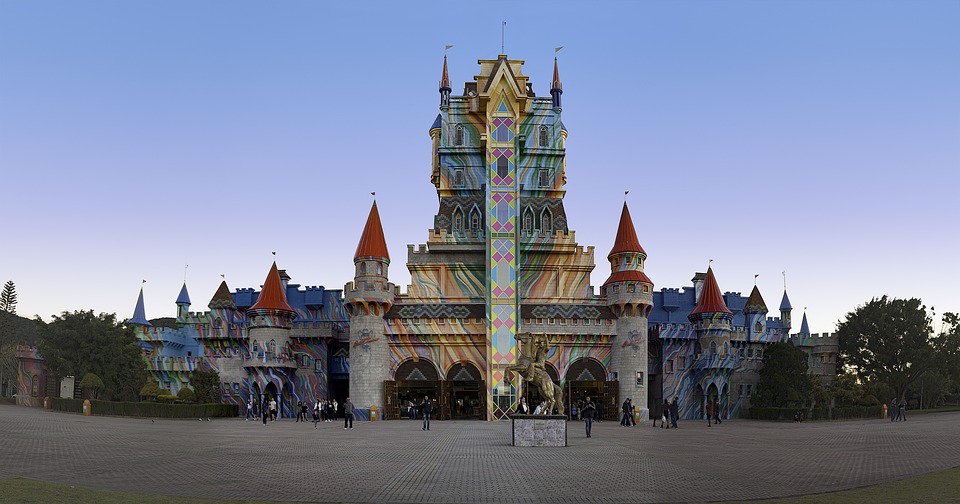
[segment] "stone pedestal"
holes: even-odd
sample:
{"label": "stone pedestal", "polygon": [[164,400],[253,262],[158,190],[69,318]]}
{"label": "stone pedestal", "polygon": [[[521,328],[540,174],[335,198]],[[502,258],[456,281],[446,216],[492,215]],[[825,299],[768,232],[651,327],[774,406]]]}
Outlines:
{"label": "stone pedestal", "polygon": [[537,447],[542,446],[563,447],[567,446],[567,417],[563,415],[512,415],[511,419],[512,429],[512,446]]}

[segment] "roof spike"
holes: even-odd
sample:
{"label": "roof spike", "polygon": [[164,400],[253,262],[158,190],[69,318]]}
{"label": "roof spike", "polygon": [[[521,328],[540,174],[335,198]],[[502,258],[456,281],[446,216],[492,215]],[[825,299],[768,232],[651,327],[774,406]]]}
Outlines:
{"label": "roof spike", "polygon": [[208,307],[212,309],[219,308],[226,308],[235,309],[236,305],[225,280],[223,280],[208,305]]}
{"label": "roof spike", "polygon": [[733,314],[726,305],[711,267],[708,269],[706,279],[704,283],[700,297],[695,308],[689,315],[691,317],[703,313],[722,313]]}
{"label": "roof spike", "polygon": [[786,289],[785,289],[779,309],[782,311],[788,310],[792,310],[792,306],[788,297]]}
{"label": "roof spike", "polygon": [[554,74],[550,92],[552,99],[552,107],[556,109],[561,109],[561,96],[563,92],[559,74],[557,58],[555,56],[554,67]]}
{"label": "roof spike", "polygon": [[362,257],[371,257],[384,258],[389,264],[389,255],[385,241],[376,201],[374,201],[371,208],[368,218],[356,250],[354,261]]}
{"label": "roof spike", "polygon": [[445,89],[451,89],[450,79],[449,78],[448,72],[447,57],[445,53],[443,64],[442,75],[440,83],[440,89],[441,91]]}
{"label": "roof spike", "polygon": [[624,202],[617,234],[613,248],[608,255],[608,259],[611,259],[613,255],[626,252],[640,253],[646,256],[646,254],[639,242],[626,201]]}
{"label": "roof spike", "polygon": [[807,318],[805,310],[804,311],[801,325],[800,332],[801,335],[810,336],[810,332],[807,320]]}
{"label": "roof spike", "polygon": [[129,325],[134,325],[153,326],[146,318],[145,315],[143,292],[143,288],[141,287],[138,299],[133,316],[125,322]]}
{"label": "roof spike", "polygon": [[190,305],[191,303],[188,293],[186,283],[184,282],[181,290],[176,301],[176,304],[183,304]]}
{"label": "roof spike", "polygon": [[256,303],[248,310],[275,310],[280,311],[295,312],[295,310],[288,304],[285,291],[276,262],[273,262],[272,266],[266,278]]}

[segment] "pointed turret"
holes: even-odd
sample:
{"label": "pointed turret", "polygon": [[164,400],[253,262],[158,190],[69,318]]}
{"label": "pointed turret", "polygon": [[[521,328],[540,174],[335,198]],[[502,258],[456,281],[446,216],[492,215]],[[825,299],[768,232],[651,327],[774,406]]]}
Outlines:
{"label": "pointed turret", "polygon": [[187,289],[185,281],[180,292],[176,301],[177,309],[177,318],[182,320],[188,316],[190,304],[191,304]]}
{"label": "pointed turret", "polygon": [[236,305],[225,280],[223,280],[207,306],[211,309],[216,309],[220,308],[227,309],[236,309]]}
{"label": "pointed turret", "polygon": [[145,312],[143,294],[142,286],[138,298],[133,316],[125,322],[129,325],[138,325],[152,327],[152,324],[145,318]]}
{"label": "pointed turret", "polygon": [[804,312],[800,329],[800,335],[803,336],[809,337],[811,333],[808,324],[807,317],[805,311]]}
{"label": "pointed turret", "polygon": [[749,296],[743,309],[743,313],[759,313],[766,314],[768,310],[757,286],[755,285]]}
{"label": "pointed turret", "polygon": [[385,259],[389,264],[389,256],[377,207],[376,200],[372,206],[365,226],[356,250],[354,261],[363,258],[380,258]]}
{"label": "pointed turret", "polygon": [[779,310],[781,313],[781,325],[783,332],[783,337],[787,337],[792,327],[792,307],[785,288]]}
{"label": "pointed turret", "polygon": [[696,315],[708,313],[721,313],[732,314],[732,312],[727,308],[716,280],[712,268],[708,268],[707,275],[699,299],[695,308],[688,316],[692,321]]}
{"label": "pointed turret", "polygon": [[561,105],[562,85],[560,80],[558,66],[558,59],[555,57],[553,78],[550,92],[552,97],[552,105],[554,109],[560,109]]}
{"label": "pointed turret", "polygon": [[447,59],[446,55],[444,55],[443,67],[439,90],[441,97],[440,107],[444,110],[449,107],[450,101],[450,94],[452,90],[448,74]]}
{"label": "pointed turret", "polygon": [[639,242],[628,207],[625,201],[622,211],[615,243],[608,256],[611,266],[611,276],[604,282],[604,286],[615,282],[632,281],[648,284],[652,287],[652,281],[643,273],[643,264],[646,254]]}
{"label": "pointed turret", "polygon": [[280,312],[295,313],[295,310],[288,304],[285,291],[276,263],[274,262],[266,278],[259,296],[256,303],[247,312]]}
{"label": "pointed turret", "polygon": [[637,253],[646,255],[638,240],[634,225],[626,202],[624,202],[617,234],[614,246],[608,255],[608,260],[615,254],[627,252]]}

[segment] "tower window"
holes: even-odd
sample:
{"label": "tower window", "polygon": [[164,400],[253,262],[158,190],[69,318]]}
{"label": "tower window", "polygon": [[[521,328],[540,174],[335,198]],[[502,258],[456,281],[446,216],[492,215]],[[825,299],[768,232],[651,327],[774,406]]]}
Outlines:
{"label": "tower window", "polygon": [[460,187],[464,185],[464,173],[463,169],[456,169],[454,175],[454,186]]}
{"label": "tower window", "polygon": [[475,231],[479,231],[481,222],[481,219],[479,211],[475,206],[471,211],[470,220],[470,224],[471,230]]}
{"label": "tower window", "polygon": [[497,175],[502,178],[506,178],[509,173],[509,166],[508,161],[506,157],[498,157],[496,163]]}
{"label": "tower window", "polygon": [[462,125],[458,124],[455,131],[455,145],[462,146],[464,141],[464,133]]}
{"label": "tower window", "polygon": [[540,227],[543,233],[548,233],[552,231],[552,219],[550,214],[548,210],[544,209],[541,214],[541,225]]}
{"label": "tower window", "polygon": [[548,144],[548,134],[546,126],[540,126],[539,131],[539,143],[538,141],[540,147],[546,147]]}
{"label": "tower window", "polygon": [[462,209],[458,208],[454,210],[453,219],[453,232],[463,232],[463,227],[464,221]]}
{"label": "tower window", "polygon": [[544,169],[539,169],[539,187],[548,187],[550,184],[549,178],[549,174],[548,170]]}

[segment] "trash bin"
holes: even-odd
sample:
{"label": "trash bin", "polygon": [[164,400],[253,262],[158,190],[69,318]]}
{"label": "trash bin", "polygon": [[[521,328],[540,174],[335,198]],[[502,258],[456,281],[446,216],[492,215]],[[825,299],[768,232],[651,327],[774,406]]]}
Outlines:
{"label": "trash bin", "polygon": [[376,406],[371,406],[370,413],[370,421],[377,421],[378,419],[378,411]]}
{"label": "trash bin", "polygon": [[82,415],[85,416],[89,416],[92,414],[91,409],[91,404],[89,400],[84,400],[82,410]]}
{"label": "trash bin", "polygon": [[44,399],[43,404],[43,408],[46,410],[51,410],[52,408],[52,402],[50,396],[45,396]]}
{"label": "trash bin", "polygon": [[888,408],[886,404],[882,404],[881,409],[881,419],[887,419],[888,417]]}

